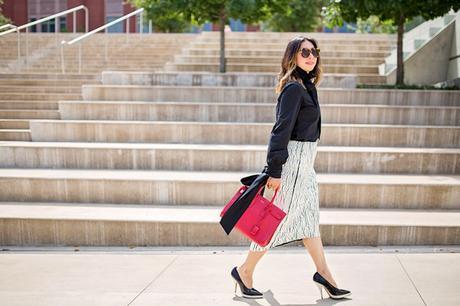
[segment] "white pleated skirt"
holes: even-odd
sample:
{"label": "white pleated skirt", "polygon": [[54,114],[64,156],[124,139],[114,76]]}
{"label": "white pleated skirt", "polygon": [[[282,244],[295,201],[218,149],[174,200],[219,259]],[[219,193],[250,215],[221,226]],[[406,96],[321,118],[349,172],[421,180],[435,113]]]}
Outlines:
{"label": "white pleated skirt", "polygon": [[[286,212],[286,216],[279,225],[268,245],[263,247],[252,241],[250,247],[250,251],[262,251],[306,238],[316,237],[320,237],[319,222],[319,200],[318,185],[314,168],[314,164],[317,151],[318,140],[314,142],[305,142],[290,140],[287,147],[288,151],[288,157],[282,169],[281,176],[281,185],[275,198],[272,202]],[[264,196],[271,199],[266,195],[268,191],[264,191]]]}

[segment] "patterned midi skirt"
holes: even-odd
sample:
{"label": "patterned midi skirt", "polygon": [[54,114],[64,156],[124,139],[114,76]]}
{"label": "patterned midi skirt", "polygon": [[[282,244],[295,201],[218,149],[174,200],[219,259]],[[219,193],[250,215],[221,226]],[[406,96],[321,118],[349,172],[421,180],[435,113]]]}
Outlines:
{"label": "patterned midi skirt", "polygon": [[286,212],[286,216],[279,225],[268,245],[263,247],[252,241],[250,247],[250,251],[262,251],[306,238],[316,237],[320,237],[319,222],[319,202],[318,185],[314,168],[314,162],[316,157],[318,141],[312,142],[305,142],[290,140],[287,147],[288,151],[288,157],[282,168],[281,177],[281,184],[273,203]]}

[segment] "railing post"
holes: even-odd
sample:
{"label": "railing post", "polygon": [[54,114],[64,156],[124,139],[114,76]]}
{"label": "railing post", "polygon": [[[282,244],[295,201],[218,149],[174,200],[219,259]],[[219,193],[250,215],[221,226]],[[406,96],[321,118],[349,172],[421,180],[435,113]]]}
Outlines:
{"label": "railing post", "polygon": [[26,66],[28,69],[28,28],[26,28],[26,35],[25,33],[26,39],[25,37],[26,42],[26,46],[25,59]]}
{"label": "railing post", "polygon": [[65,74],[65,69],[64,54],[64,45],[62,41],[61,43],[61,66],[62,74]]}
{"label": "railing post", "polygon": [[142,38],[143,30],[143,15],[141,12],[140,17],[140,26],[139,24],[140,31],[139,29],[140,35],[139,33],[140,39]]}
{"label": "railing post", "polygon": [[73,32],[75,35],[76,31],[76,11],[74,11],[73,14]]}
{"label": "railing post", "polygon": [[104,42],[105,46],[105,64],[104,62],[105,68],[108,62],[108,43],[107,41],[108,28],[105,28]]}
{"label": "railing post", "polygon": [[17,62],[16,69],[17,67],[17,72],[19,72],[20,62],[21,57],[20,42],[20,32],[17,28],[16,30],[17,34]]}
{"label": "railing post", "polygon": [[78,44],[79,48],[79,74],[81,74],[82,58],[82,52],[81,43]]}
{"label": "railing post", "polygon": [[131,18],[127,18],[126,21],[126,43],[130,42],[129,41],[129,29],[130,23],[129,19]]}
{"label": "railing post", "polygon": [[89,30],[89,13],[87,8],[86,7],[84,8],[85,14],[85,32],[86,34]]}
{"label": "railing post", "polygon": [[152,20],[149,20],[149,34],[153,33],[152,32]]}

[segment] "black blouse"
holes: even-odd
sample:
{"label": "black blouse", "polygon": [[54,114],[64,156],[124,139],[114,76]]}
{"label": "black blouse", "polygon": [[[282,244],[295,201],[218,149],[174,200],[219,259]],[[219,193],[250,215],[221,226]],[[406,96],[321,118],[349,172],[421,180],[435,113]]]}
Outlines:
{"label": "black blouse", "polygon": [[278,97],[278,102],[276,106],[276,121],[271,131],[271,135],[268,147],[266,172],[269,176],[280,179],[281,175],[282,166],[286,161],[288,157],[288,152],[287,147],[289,140],[305,141],[309,141],[313,142],[320,138],[321,130],[321,117],[316,88],[305,71],[298,67],[299,71],[306,89],[298,81],[290,81],[286,83]]}

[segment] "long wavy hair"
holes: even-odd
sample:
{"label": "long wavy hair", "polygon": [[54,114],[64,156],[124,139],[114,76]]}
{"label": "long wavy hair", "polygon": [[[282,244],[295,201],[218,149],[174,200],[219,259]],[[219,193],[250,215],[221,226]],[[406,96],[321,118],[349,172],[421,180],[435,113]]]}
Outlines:
{"label": "long wavy hair", "polygon": [[[307,40],[311,42],[315,48],[318,48],[318,42],[314,38],[310,38],[303,36],[297,36],[290,40],[285,50],[284,55],[282,59],[281,66],[281,70],[277,77],[278,83],[276,87],[276,93],[280,93],[287,82],[293,80],[299,82],[303,86],[302,80],[297,75],[294,71],[297,66],[296,61],[297,55],[300,49],[302,43]],[[317,88],[322,78],[321,56],[319,54],[316,64],[311,73],[313,77],[313,83]]]}

